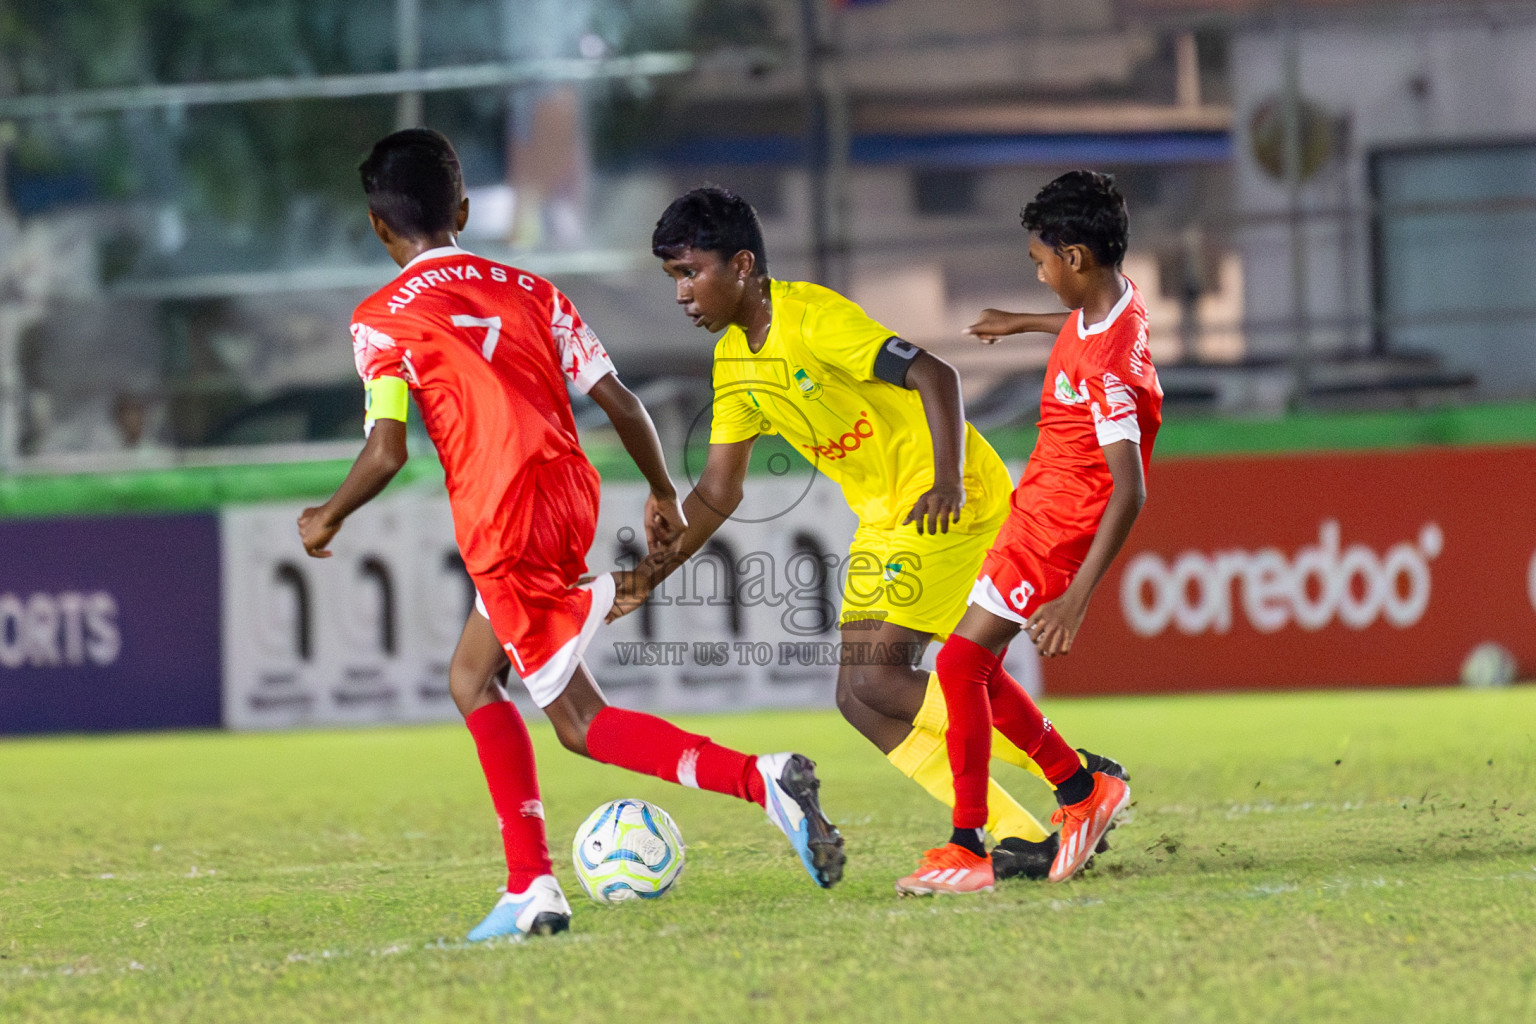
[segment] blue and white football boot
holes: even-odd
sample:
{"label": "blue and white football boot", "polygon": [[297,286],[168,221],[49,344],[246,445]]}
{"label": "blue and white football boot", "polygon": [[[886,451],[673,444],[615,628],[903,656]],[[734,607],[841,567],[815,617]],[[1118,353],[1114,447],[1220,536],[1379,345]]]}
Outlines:
{"label": "blue and white football boot", "polygon": [[525,890],[519,893],[505,893],[492,910],[468,935],[468,941],[477,942],[499,936],[520,940],[529,935],[551,935],[568,930],[572,910],[556,879],[551,873],[536,877]]}
{"label": "blue and white football boot", "polygon": [[829,888],[841,880],[845,861],[843,838],[821,810],[818,800],[819,781],[815,775],[814,762],[799,754],[786,752],[757,756],[755,765],[765,784],[767,813],[770,821],[785,833],[812,879],[822,888]]}

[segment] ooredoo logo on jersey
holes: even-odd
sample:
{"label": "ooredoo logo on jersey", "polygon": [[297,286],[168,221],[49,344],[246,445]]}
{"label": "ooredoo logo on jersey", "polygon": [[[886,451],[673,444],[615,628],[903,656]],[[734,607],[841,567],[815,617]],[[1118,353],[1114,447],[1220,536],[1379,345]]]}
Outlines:
{"label": "ooredoo logo on jersey", "polygon": [[874,436],[874,426],[869,414],[866,410],[853,425],[853,429],[836,438],[827,437],[825,444],[800,446],[818,457],[834,461],[842,459],[860,448],[864,440]]}

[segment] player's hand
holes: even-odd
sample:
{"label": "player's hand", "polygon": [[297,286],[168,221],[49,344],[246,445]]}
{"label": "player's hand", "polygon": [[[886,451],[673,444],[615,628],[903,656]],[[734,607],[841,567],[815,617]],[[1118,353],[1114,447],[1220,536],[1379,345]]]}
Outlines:
{"label": "player's hand", "polygon": [[612,572],[617,587],[614,602],[605,619],[605,623],[611,623],[641,606],[649,595],[651,584],[649,576],[634,570]]}
{"label": "player's hand", "polygon": [[982,311],[976,322],[964,329],[963,333],[974,336],[984,344],[993,344],[999,337],[1019,333],[1018,314],[991,308]]}
{"label": "player's hand", "polygon": [[633,570],[612,572],[616,586],[616,594],[614,604],[605,618],[605,623],[610,623],[632,612],[643,604],[659,580],[665,578],[667,566],[675,559],[682,560],[671,549],[662,549],[641,560]]}
{"label": "player's hand", "polygon": [[915,523],[919,534],[947,533],[951,522],[958,523],[961,511],[965,503],[965,492],[962,484],[937,484],[921,496],[902,524]]}
{"label": "player's hand", "polygon": [[687,521],[677,497],[659,498],[653,493],[647,496],[644,511],[644,520],[648,551],[653,554],[663,547],[670,547],[678,541],[687,527]]}
{"label": "player's hand", "polygon": [[1031,616],[1024,628],[1025,635],[1033,642],[1042,657],[1052,657],[1068,654],[1086,613],[1086,602],[1079,602],[1070,592],[1055,600],[1042,604]]}
{"label": "player's hand", "polygon": [[307,508],[300,514],[297,521],[300,538],[306,553],[312,557],[323,558],[332,557],[328,547],[335,534],[340,530],[341,522],[331,523],[324,506]]}

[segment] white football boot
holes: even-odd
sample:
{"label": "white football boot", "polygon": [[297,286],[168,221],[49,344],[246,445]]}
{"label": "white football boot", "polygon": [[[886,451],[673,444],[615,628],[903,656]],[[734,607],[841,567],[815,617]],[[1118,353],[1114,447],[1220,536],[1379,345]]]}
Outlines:
{"label": "white football boot", "polygon": [[814,762],[799,754],[785,752],[756,756],[756,767],[765,782],[767,814],[771,822],[785,833],[812,879],[822,888],[829,888],[841,880],[845,859],[842,837],[822,811],[818,801],[819,782],[814,771]]}
{"label": "white football boot", "polygon": [[468,941],[476,942],[499,936],[520,940],[529,935],[552,935],[569,929],[571,909],[556,878],[551,873],[536,877],[525,890],[519,893],[506,892],[492,910],[468,935]]}

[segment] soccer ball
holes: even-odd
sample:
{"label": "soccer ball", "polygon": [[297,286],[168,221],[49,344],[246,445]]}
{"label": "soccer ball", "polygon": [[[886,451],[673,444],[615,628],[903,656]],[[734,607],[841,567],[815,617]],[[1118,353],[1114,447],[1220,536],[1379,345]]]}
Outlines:
{"label": "soccer ball", "polygon": [[1466,687],[1487,688],[1507,686],[1516,679],[1519,669],[1513,655],[1502,645],[1491,641],[1479,644],[1467,655],[1461,667],[1461,683]]}
{"label": "soccer ball", "polygon": [[572,853],[576,875],[585,892],[597,902],[613,904],[636,899],[655,899],[665,894],[676,881],[684,865],[685,846],[674,822],[664,809],[638,799],[620,799],[605,804],[594,810],[576,831]]}

